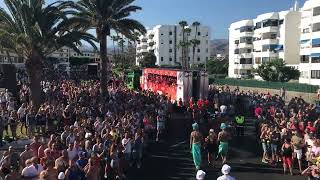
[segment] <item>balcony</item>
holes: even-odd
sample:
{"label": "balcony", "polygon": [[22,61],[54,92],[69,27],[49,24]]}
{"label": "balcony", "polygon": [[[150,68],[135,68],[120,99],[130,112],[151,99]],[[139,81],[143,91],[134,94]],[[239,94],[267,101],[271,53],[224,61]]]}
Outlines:
{"label": "balcony", "polygon": [[143,53],[148,53],[150,51],[146,48],[144,49],[142,49],[138,52]]}
{"label": "balcony", "polygon": [[261,40],[260,43],[263,45],[274,44],[278,44],[279,42],[279,40],[277,39],[263,39],[265,40]]}
{"label": "balcony", "polygon": [[235,69],[252,69],[253,68],[253,64],[235,64]]}
{"label": "balcony", "polygon": [[252,44],[244,43],[240,43],[238,46],[238,48],[253,48],[253,44],[251,43]]}

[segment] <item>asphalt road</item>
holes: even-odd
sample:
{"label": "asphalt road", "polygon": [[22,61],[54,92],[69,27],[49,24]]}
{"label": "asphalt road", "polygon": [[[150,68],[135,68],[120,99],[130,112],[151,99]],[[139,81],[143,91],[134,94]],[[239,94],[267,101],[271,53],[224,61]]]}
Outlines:
{"label": "asphalt road", "polygon": [[[168,136],[164,142],[158,143],[152,143],[146,148],[147,153],[144,159],[143,165],[141,169],[134,169],[130,174],[128,179],[133,180],[195,180],[196,171],[192,160],[192,156],[189,149],[189,138],[190,122],[183,118],[175,118],[169,125],[169,131]],[[230,153],[228,164],[232,167],[231,174],[233,176],[238,180],[285,180],[304,180],[308,178],[302,177],[298,175],[293,176],[289,175],[283,175],[282,167],[280,165],[277,167],[272,167],[269,165],[261,163],[261,149],[256,139],[253,131],[253,127],[246,129],[245,137],[239,138],[234,138],[231,143]],[[220,168],[221,170],[221,161],[217,161],[214,168],[212,167],[203,167],[203,169],[207,174],[206,179],[210,180],[214,180],[221,175]],[[295,174],[299,172],[295,169]],[[295,163],[295,168],[298,166]]]}

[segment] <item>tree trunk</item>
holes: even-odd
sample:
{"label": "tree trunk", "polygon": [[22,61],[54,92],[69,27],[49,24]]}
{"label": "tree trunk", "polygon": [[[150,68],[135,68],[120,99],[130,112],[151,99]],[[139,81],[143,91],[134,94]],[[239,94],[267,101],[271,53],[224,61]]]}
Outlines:
{"label": "tree trunk", "polygon": [[107,48],[107,36],[105,32],[101,32],[99,36],[100,44],[100,88],[101,98],[104,99],[108,96],[108,92],[107,89],[109,77],[108,76],[108,65]]}
{"label": "tree trunk", "polygon": [[33,106],[33,109],[38,110],[41,104],[41,93],[42,91],[41,86],[42,68],[42,59],[39,54],[35,51],[33,51],[30,57],[27,58],[26,63],[26,70],[28,74],[29,78],[30,97],[32,106]]}

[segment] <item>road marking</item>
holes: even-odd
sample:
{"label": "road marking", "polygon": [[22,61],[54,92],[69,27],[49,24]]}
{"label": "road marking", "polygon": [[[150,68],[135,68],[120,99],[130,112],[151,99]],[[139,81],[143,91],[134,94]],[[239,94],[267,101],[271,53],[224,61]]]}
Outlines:
{"label": "road marking", "polygon": [[176,144],[170,146],[170,148],[174,148],[179,146],[187,142],[187,140],[180,142]]}

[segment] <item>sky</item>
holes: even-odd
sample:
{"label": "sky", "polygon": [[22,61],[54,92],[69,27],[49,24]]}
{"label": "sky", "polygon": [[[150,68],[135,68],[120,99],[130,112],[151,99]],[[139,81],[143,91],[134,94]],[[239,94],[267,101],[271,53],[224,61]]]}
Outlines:
{"label": "sky", "polygon": [[[190,24],[195,21],[199,21],[203,25],[209,26],[211,31],[211,39],[228,39],[228,27],[234,22],[245,19],[254,19],[257,15],[265,13],[286,10],[293,6],[295,0],[137,0],[133,3],[143,8],[141,10],[131,16],[143,23],[147,28],[151,28],[156,25],[161,24],[178,24],[178,21],[185,20]],[[298,0],[301,7],[305,0]],[[0,6],[4,7],[3,0],[0,0]],[[46,0],[48,4],[57,0]]]}

